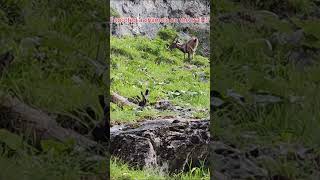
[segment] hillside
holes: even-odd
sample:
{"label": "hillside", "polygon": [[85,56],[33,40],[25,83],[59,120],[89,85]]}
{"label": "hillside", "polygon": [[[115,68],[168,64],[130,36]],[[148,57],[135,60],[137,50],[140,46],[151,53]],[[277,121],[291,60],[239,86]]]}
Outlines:
{"label": "hillside", "polygon": [[[154,108],[145,108],[141,111],[121,110],[113,103],[111,113],[111,123],[117,122],[136,121],[143,119],[153,118],[158,116],[177,115],[199,118],[208,118],[209,114],[209,63],[208,59],[197,54],[194,59],[189,62],[183,59],[183,53],[178,50],[170,51],[166,49],[167,44],[172,41],[173,36],[171,38],[161,35],[167,39],[165,41],[159,37],[155,39],[149,39],[146,37],[125,37],[123,38],[111,37],[111,91],[116,92],[125,97],[131,97],[140,96],[140,92],[149,89],[150,93],[148,101],[151,105],[161,100],[169,101],[172,106],[178,106],[182,109],[193,109],[189,114],[184,114],[178,110],[174,111],[167,110],[161,111]],[[159,34],[164,33],[170,34],[170,30],[165,30],[159,31]]]}
{"label": "hillside", "polygon": [[[228,0],[218,1],[213,0],[214,18],[211,31],[213,48],[210,50],[213,57],[211,69],[212,97],[212,134],[217,144],[212,146],[212,160],[216,176],[244,179],[248,178],[271,179],[310,179],[319,177],[319,172],[318,164],[320,116],[319,111],[319,84],[320,36],[319,5],[318,1],[309,0],[303,1],[257,1],[253,0],[237,1]],[[228,156],[221,153],[226,151],[231,153]],[[229,162],[223,165],[225,161]]]}
{"label": "hillside", "polygon": [[[107,90],[107,76],[108,64],[105,28],[106,28],[107,10],[105,4],[101,1],[32,1],[9,0],[0,2],[0,100],[0,139],[1,147],[0,166],[6,170],[6,174],[0,173],[0,179],[77,179],[86,178],[101,179],[105,178],[109,162],[109,156],[105,144],[96,139],[96,130],[103,122],[104,111],[100,101]],[[208,118],[209,94],[209,73],[208,58],[198,56],[191,62],[182,62],[183,53],[176,51],[170,52],[165,49],[165,45],[169,40],[164,37],[151,40],[144,37],[134,38],[111,38],[111,43],[115,45],[111,49],[111,80],[112,85],[111,90],[129,98],[138,95],[147,88],[150,89],[149,107],[142,110],[122,109],[114,105],[111,106],[111,123],[115,124],[139,121],[157,117],[180,116],[192,117],[197,119]],[[111,165],[113,178],[121,178],[128,173],[137,177],[148,177],[147,174],[153,174],[155,179],[181,178],[186,179],[202,177],[209,178],[207,169],[198,168],[188,173],[181,173],[168,178],[168,175],[152,171],[137,171],[113,159]],[[171,105],[177,110],[171,111],[164,111],[156,109],[154,103],[159,100],[169,100]],[[77,137],[75,141],[70,140],[70,136]],[[188,112],[180,111],[187,108]],[[169,35],[164,31],[163,36]]]}
{"label": "hillside", "polygon": [[[209,79],[209,59],[198,54],[191,60],[183,59],[183,53],[178,50],[169,51],[166,47],[170,44],[177,33],[174,29],[166,28],[158,31],[157,35],[153,40],[147,37],[139,36],[111,37],[111,91],[129,99],[129,101],[136,103],[133,98],[139,95],[149,89],[149,95],[146,105],[138,108],[127,106],[123,107],[113,103],[111,105],[111,134],[113,133],[113,128],[118,125],[125,125],[129,123],[134,127],[139,127],[143,121],[168,119],[167,121],[178,118],[200,120],[209,120]],[[120,164],[117,159],[113,158],[111,166],[111,176],[115,179],[120,179],[125,177],[136,178],[143,176],[148,176],[145,179],[205,179],[209,178],[208,170],[204,166],[195,168],[191,171],[185,173],[181,172],[170,176],[170,177],[160,170],[166,167],[156,167],[156,170],[134,170],[135,167],[129,166],[124,166],[122,161]],[[111,152],[122,152],[124,158],[128,159],[132,156],[137,156],[132,149],[128,154],[111,146]],[[127,146],[121,146],[122,143],[131,143],[125,139],[119,145],[111,139],[111,144],[124,148]],[[137,142],[130,147],[134,150],[142,142]],[[137,163],[139,158],[134,158],[132,164]],[[147,146],[140,151],[147,151]],[[138,137],[132,134],[131,137]],[[144,155],[137,155],[141,157]]]}
{"label": "hillside", "polygon": [[[84,1],[80,0],[72,1],[36,1],[6,0],[0,2],[0,121],[0,169],[1,167],[0,179],[74,179],[89,178],[104,179],[108,162],[107,153],[98,154],[94,151],[98,149],[84,150],[74,140],[62,141],[55,139],[46,139],[40,140],[41,134],[51,135],[55,128],[75,134],[90,141],[92,137],[91,132],[97,124],[102,123],[103,111],[99,103],[98,96],[104,93],[106,89],[102,78],[104,74],[99,70],[104,68],[107,60],[105,40],[105,33],[107,13],[105,3],[101,1]],[[40,134],[30,127],[40,128],[38,127],[54,128],[49,131],[44,130]],[[47,123],[32,124],[35,120],[42,120]],[[58,133],[60,140],[69,138],[62,134]],[[11,100],[15,102],[14,106],[10,106]],[[39,114],[43,116],[33,117]]]}

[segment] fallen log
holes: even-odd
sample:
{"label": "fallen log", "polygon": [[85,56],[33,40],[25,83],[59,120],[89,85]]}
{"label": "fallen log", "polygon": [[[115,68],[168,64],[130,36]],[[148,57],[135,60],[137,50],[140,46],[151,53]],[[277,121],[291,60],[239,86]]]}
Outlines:
{"label": "fallen log", "polygon": [[130,106],[136,108],[140,107],[138,105],[131,102],[126,98],[116,93],[111,93],[111,102],[115,103],[116,104],[121,107],[126,106]]}
{"label": "fallen log", "polygon": [[75,140],[77,145],[81,147],[88,148],[94,147],[98,144],[96,142],[79,134],[75,131],[63,128],[58,125],[54,118],[51,117],[47,114],[20,101],[18,98],[7,95],[0,95],[0,120],[1,118],[0,127],[2,128],[6,128],[14,131],[20,133],[27,135],[36,135],[36,139],[40,140],[53,139],[57,140],[61,142],[67,142],[70,138]]}

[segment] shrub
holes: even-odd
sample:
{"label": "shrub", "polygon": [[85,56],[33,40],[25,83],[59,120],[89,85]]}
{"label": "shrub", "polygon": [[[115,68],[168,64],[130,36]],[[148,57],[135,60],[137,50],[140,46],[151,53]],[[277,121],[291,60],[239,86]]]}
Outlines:
{"label": "shrub", "polygon": [[166,41],[169,40],[173,39],[177,34],[177,33],[174,29],[170,28],[163,28],[165,29],[161,29],[158,33],[157,35],[162,39]]}

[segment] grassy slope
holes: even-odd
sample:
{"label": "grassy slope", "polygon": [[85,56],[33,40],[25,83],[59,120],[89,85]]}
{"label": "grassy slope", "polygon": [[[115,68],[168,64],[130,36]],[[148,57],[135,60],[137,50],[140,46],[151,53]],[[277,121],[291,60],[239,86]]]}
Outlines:
{"label": "grassy slope", "polygon": [[[150,89],[150,102],[154,102],[158,100],[165,99],[171,100],[175,104],[184,107],[192,107],[198,109],[208,109],[209,105],[209,64],[208,59],[204,57],[196,55],[193,61],[189,62],[184,62],[182,53],[177,50],[171,52],[165,49],[166,42],[166,34],[170,40],[170,33],[174,35],[174,32],[165,32],[168,30],[161,30],[159,33],[163,40],[159,37],[153,40],[143,37],[127,37],[121,38],[111,37],[111,91],[116,92],[125,97],[133,97],[140,94],[140,91],[144,91],[146,88]],[[178,174],[170,177],[153,170],[145,170],[141,171],[132,169],[122,163],[112,160],[111,163],[111,177],[114,179],[146,179],[150,180],[171,179],[209,179],[209,173],[199,168],[195,169],[191,172]],[[133,109],[122,109],[113,104],[111,105],[111,123],[119,122],[122,123],[135,121],[159,116],[174,115],[171,111],[164,112],[157,111],[152,108],[146,108],[141,111],[137,111]],[[208,81],[201,81],[199,76],[203,72]],[[185,65],[198,65],[189,70]],[[208,116],[208,111],[200,116]]]}
{"label": "grassy slope", "polygon": [[[246,97],[249,101],[244,109],[239,106],[235,106],[227,111],[223,109],[216,111],[213,115],[214,122],[212,125],[214,135],[221,139],[228,141],[240,147],[247,147],[251,144],[262,145],[273,145],[281,143],[297,144],[302,144],[308,147],[315,147],[318,151],[320,146],[319,141],[320,115],[319,111],[320,105],[319,83],[320,76],[319,56],[315,57],[316,63],[302,71],[295,67],[289,64],[285,65],[286,57],[289,50],[294,50],[295,46],[285,45],[279,45],[274,47],[273,52],[269,51],[262,39],[270,37],[272,33],[276,32],[285,33],[293,33],[294,27],[287,22],[278,20],[270,16],[266,15],[266,19],[262,24],[246,23],[248,24],[225,23],[216,21],[212,30],[215,45],[211,52],[215,57],[215,61],[213,61],[213,89],[217,90],[225,96],[227,89],[233,89]],[[319,20],[300,20],[295,17],[304,14],[308,15],[313,1],[298,1],[289,1],[288,10],[292,10],[290,17],[297,25],[305,31],[306,35],[315,37],[311,42],[308,38],[302,42],[306,46],[319,48],[320,37]],[[291,96],[304,97],[304,100],[300,103],[291,103],[287,101],[267,108],[252,108],[250,100],[250,91],[257,91],[260,90],[289,99]],[[215,13],[226,13],[247,10],[252,13],[251,9],[263,9],[272,10],[272,4],[276,3],[275,1],[261,2],[250,0],[244,1],[249,4],[241,3],[234,3],[227,0],[221,1],[213,1]],[[306,178],[300,168],[312,169],[314,165],[306,163],[300,166],[289,160],[279,158],[277,164],[271,165],[264,165],[270,170],[270,174],[274,174],[279,173],[291,178]],[[257,133],[257,135],[251,142],[243,141],[238,137],[248,131]]]}
{"label": "grassy slope", "polygon": [[[49,111],[64,111],[87,104],[94,106],[99,104],[89,101],[96,100],[96,95],[102,91],[103,84],[95,83],[94,79],[95,69],[87,59],[96,59],[97,47],[102,46],[103,38],[103,27],[96,28],[104,22],[105,17],[103,6],[95,1],[79,5],[79,3],[84,3],[84,1],[74,2],[72,6],[67,6],[67,1],[61,4],[47,3],[44,1],[31,6],[31,3],[19,4],[21,9],[16,9],[17,13],[23,14],[19,11],[25,11],[23,18],[23,24],[14,24],[10,25],[10,20],[2,22],[1,31],[2,46],[1,51],[5,51],[10,49],[14,51],[16,60],[5,77],[1,79],[2,90],[6,90],[10,89],[26,100],[30,104],[37,106]],[[43,37],[38,52],[31,41],[37,36]],[[72,80],[72,76],[78,76],[83,80],[83,84],[79,86]],[[46,54],[46,58],[39,60],[34,56],[42,54]],[[85,7],[90,10],[84,14]],[[100,61],[105,61],[104,57],[100,57]],[[68,12],[73,9],[73,13]]]}
{"label": "grassy slope", "polygon": [[[86,1],[82,0],[70,1],[40,1],[6,0],[0,2],[0,53],[11,50],[16,58],[7,71],[0,79],[0,91],[9,92],[16,95],[26,103],[30,105],[51,113],[58,113],[65,114],[88,105],[97,112],[98,117],[91,122],[86,122],[89,128],[102,119],[102,110],[98,102],[97,95],[102,93],[105,88],[101,80],[95,77],[95,68],[88,59],[99,60],[106,63],[103,44],[105,33],[102,25],[106,19],[106,7],[104,1]],[[22,140],[5,131],[1,131],[0,140],[2,145],[0,151],[4,152],[0,157],[1,169],[6,169],[6,174],[0,173],[0,179],[39,179],[52,177],[52,179],[80,179],[81,175],[105,174],[106,169],[105,162],[87,160],[90,155],[79,153],[73,150],[72,144],[61,144],[54,142],[43,142],[45,147],[43,151],[39,152],[30,147],[18,146]],[[78,83],[71,78],[76,76],[82,79],[82,83]],[[38,47],[36,37],[42,37]],[[100,54],[97,59],[98,47]]]}
{"label": "grassy slope", "polygon": [[[125,97],[133,97],[138,95],[147,88],[151,91],[149,99],[151,103],[159,100],[166,99],[170,100],[175,104],[184,107],[192,107],[198,109],[208,109],[209,105],[209,63],[207,58],[197,55],[191,63],[183,62],[183,53],[177,50],[171,52],[164,48],[167,42],[159,38],[152,40],[142,37],[135,38],[131,37],[120,38],[112,37],[111,42],[111,91],[116,92]],[[129,109],[122,110],[112,105],[111,122],[120,121],[134,121],[146,117],[172,114],[172,112],[158,112],[152,109],[147,108],[141,112],[137,112]],[[188,69],[186,65],[198,65],[191,68],[193,69]],[[201,76],[208,79],[206,81],[201,81]]]}
{"label": "grassy slope", "polygon": [[[101,120],[102,112],[96,96],[105,92],[105,86],[102,80],[97,76],[97,70],[92,61],[104,64],[106,56],[103,49],[104,30],[100,25],[104,23],[106,18],[106,10],[102,1],[59,1],[55,2],[43,1],[34,1],[35,3],[20,1],[8,1],[0,2],[0,24],[1,53],[11,50],[15,56],[15,61],[0,80],[0,90],[6,92],[12,92],[28,104],[51,113],[69,114],[76,109],[90,106],[99,116],[92,122],[86,122],[89,127]],[[1,166],[7,169],[6,174],[1,174],[2,179],[17,179],[26,178],[39,179],[50,176],[54,179],[79,179],[80,175],[100,174],[105,172],[106,164],[95,161],[87,161],[88,155],[74,152],[72,144],[61,144],[54,142],[43,142],[46,147],[44,151],[36,154],[29,151],[36,151],[28,146],[14,146],[21,143],[21,139],[5,131],[1,131],[0,142],[6,145],[1,148],[5,153],[0,156]],[[138,77],[135,68],[144,63],[153,70],[151,75],[160,78],[155,83],[166,83],[174,81],[174,83],[161,87],[154,83],[151,89],[151,100],[161,97],[166,97],[166,91],[179,89],[181,86],[185,87],[185,94],[174,98],[175,102],[185,104],[187,102],[198,107],[207,107],[208,83],[201,83],[193,79],[192,73],[203,71],[209,72],[206,58],[197,56],[197,62],[203,65],[199,70],[186,71],[178,69],[181,59],[181,54],[177,52],[170,54],[161,49],[160,58],[156,60],[163,65],[155,65],[157,49],[151,49],[152,53],[144,52],[140,54],[122,45],[124,40],[113,39],[112,41],[119,41],[119,50],[128,50],[128,55],[140,61],[132,61],[131,74],[124,69],[128,62],[125,55],[116,55],[118,65],[123,68],[118,73],[124,73],[126,77],[115,74],[114,78],[128,78],[129,83],[120,84],[116,79],[114,89],[125,95],[134,95],[139,94],[139,88],[127,90],[140,79],[143,81],[148,79],[146,74]],[[131,39],[132,44],[139,48],[161,48],[164,42],[149,42],[145,39]],[[180,75],[190,82],[189,84],[175,80],[170,67],[176,67]],[[121,111],[117,109],[118,119],[126,120],[128,114],[133,114],[133,121],[137,115],[130,111]],[[39,48],[33,43],[38,35],[41,39]],[[148,64],[142,60],[150,55]],[[198,96],[194,95],[196,91],[203,94]],[[141,114],[149,114],[147,110]],[[124,165],[118,165],[119,170]],[[200,92],[198,86],[204,91]],[[10,136],[10,141],[5,139]],[[20,173],[15,173],[18,168]],[[46,55],[41,58],[36,57]],[[129,77],[135,75],[133,79]],[[161,80],[162,76],[166,77]],[[77,79],[81,80],[80,84]]]}

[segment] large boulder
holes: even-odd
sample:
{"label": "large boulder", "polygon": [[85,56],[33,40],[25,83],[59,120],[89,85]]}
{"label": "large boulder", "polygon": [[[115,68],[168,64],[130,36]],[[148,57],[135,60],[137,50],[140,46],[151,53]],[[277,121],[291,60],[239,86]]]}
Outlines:
{"label": "large boulder", "polygon": [[[151,18],[178,18],[183,17],[187,18],[210,17],[210,5],[209,1],[205,0],[194,0],[186,1],[166,0],[161,1],[143,0],[136,0],[132,1],[124,0],[119,0],[115,1],[111,1],[110,5],[113,10],[121,17],[144,18],[150,17]],[[149,37],[153,37],[157,34],[158,30],[167,25],[163,23],[133,23],[131,24],[126,23],[119,25],[113,24],[112,29],[113,35],[145,35]],[[184,27],[200,29],[205,29],[209,30],[209,24],[195,23],[175,23],[169,25],[180,27]]]}
{"label": "large boulder", "polygon": [[136,167],[156,167],[168,172],[179,172],[184,170],[188,170],[189,167],[200,166],[204,163],[205,164],[209,154],[208,145],[210,141],[209,130],[209,120],[190,120],[173,118],[171,119],[162,119],[142,122],[142,123],[131,124],[114,126],[111,128],[110,149],[111,154]]}

